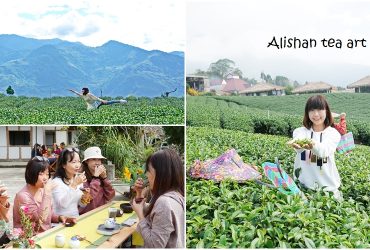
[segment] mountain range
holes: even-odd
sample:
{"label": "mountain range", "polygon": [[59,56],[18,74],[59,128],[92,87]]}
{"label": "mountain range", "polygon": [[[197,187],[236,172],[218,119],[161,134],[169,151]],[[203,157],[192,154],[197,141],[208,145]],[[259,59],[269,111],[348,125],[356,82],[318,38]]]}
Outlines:
{"label": "mountain range", "polygon": [[147,50],[112,40],[98,47],[88,47],[79,42],[70,42],[59,39],[38,39],[28,38],[16,35],[0,35],[0,93],[4,93],[9,84],[14,90],[16,95],[35,96],[39,97],[62,96],[72,95],[67,89],[73,89],[80,91],[82,87],[88,87],[92,93],[98,96],[141,96],[152,97],[161,96],[164,92],[173,90],[177,88],[176,92],[170,94],[174,96],[184,96],[184,53],[180,51],[174,51],[169,53],[158,50]]}

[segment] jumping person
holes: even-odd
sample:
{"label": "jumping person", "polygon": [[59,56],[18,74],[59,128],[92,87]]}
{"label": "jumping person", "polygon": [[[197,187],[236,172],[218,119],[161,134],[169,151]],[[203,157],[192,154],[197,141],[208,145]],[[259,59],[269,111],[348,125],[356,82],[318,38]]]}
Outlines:
{"label": "jumping person", "polygon": [[88,88],[87,87],[83,87],[81,93],[71,89],[67,89],[70,91],[74,93],[80,97],[85,101],[87,106],[87,110],[91,110],[100,108],[100,106],[105,105],[109,105],[117,103],[123,103],[121,104],[127,103],[127,100],[122,100],[124,99],[118,100],[114,100],[108,101],[97,97],[91,93],[90,93]]}
{"label": "jumping person", "polygon": [[165,92],[164,93],[163,95],[162,93],[162,97],[168,97],[170,93],[172,93],[176,91],[177,89],[176,87],[173,91]]}

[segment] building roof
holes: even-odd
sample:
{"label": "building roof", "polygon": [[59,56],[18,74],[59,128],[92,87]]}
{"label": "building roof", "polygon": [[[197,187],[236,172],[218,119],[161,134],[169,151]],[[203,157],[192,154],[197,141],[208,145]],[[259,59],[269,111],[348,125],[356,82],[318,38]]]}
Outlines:
{"label": "building roof", "polygon": [[285,89],[284,87],[275,85],[268,83],[258,83],[250,87],[245,90],[244,90],[239,93],[253,93],[266,92],[276,90],[276,91]]}
{"label": "building roof", "polygon": [[232,93],[233,92],[237,92],[239,93],[244,90],[251,86],[252,85],[248,83],[241,79],[240,79],[231,78],[226,80],[226,84],[223,88],[222,91],[224,92],[228,92]]}
{"label": "building roof", "polygon": [[367,76],[347,86],[347,88],[353,88],[366,86],[370,86],[370,75],[368,76]]}
{"label": "building roof", "polygon": [[317,91],[324,90],[329,90],[334,88],[335,87],[327,83],[321,81],[319,82],[310,82],[305,84],[301,86],[296,87],[292,92],[293,93],[301,93]]}

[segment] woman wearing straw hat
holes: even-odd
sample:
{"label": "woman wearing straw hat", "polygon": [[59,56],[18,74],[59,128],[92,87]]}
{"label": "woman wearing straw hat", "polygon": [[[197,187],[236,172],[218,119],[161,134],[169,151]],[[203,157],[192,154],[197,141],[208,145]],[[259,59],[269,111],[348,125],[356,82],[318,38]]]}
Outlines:
{"label": "woman wearing straw hat", "polygon": [[115,195],[115,191],[111,183],[107,178],[106,168],[102,164],[102,160],[106,159],[101,153],[101,149],[98,147],[88,147],[84,152],[84,158],[82,162],[82,168],[85,173],[87,178],[87,182],[83,185],[85,189],[89,188],[92,199],[90,203],[85,207],[80,207],[79,211],[81,215],[82,214],[94,209],[107,203],[113,199]]}

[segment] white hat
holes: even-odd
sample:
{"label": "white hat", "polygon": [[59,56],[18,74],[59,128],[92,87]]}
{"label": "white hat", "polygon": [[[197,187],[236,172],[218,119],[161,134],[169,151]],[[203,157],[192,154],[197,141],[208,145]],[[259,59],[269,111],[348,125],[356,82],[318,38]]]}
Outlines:
{"label": "white hat", "polygon": [[101,149],[98,147],[88,147],[84,152],[84,158],[82,162],[83,162],[89,159],[106,159],[101,153]]}

